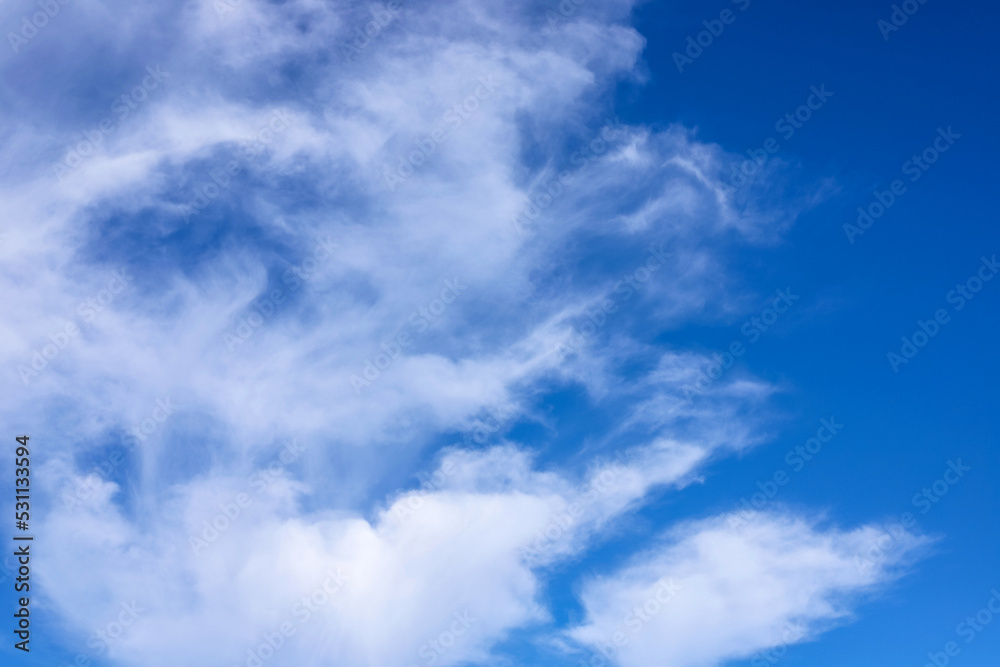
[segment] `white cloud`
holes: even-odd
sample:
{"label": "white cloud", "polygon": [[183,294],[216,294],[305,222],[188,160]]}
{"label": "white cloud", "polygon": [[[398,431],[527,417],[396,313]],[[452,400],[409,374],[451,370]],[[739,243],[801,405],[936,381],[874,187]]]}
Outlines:
{"label": "white cloud", "polygon": [[[111,656],[131,664],[226,664],[288,620],[299,632],[280,652],[280,665],[335,661],[339,664],[425,664],[418,655],[425,643],[447,631],[456,612],[476,620],[440,661],[440,665],[485,658],[491,645],[513,629],[548,617],[537,601],[540,583],[525,550],[541,545],[550,558],[578,553],[595,523],[615,515],[655,484],[678,478],[688,467],[669,457],[654,469],[664,445],[658,444],[639,462],[597,469],[579,487],[555,474],[534,471],[529,457],[511,446],[475,453],[458,450],[442,460],[440,485],[399,495],[370,521],[352,514],[324,512],[308,519],[298,518],[298,507],[309,495],[280,469],[267,486],[219,476],[186,484],[152,511],[155,534],[138,534],[113,500],[114,484],[98,483],[91,497],[69,509],[52,513],[41,534],[61,539],[66,548],[40,556],[52,604],[81,626],[132,597],[144,611],[140,619],[111,648]],[[307,622],[296,615],[295,602],[312,593],[330,570],[343,572],[348,582]],[[574,518],[555,535],[546,532],[553,521],[571,512]],[[89,562],[91,577],[76,577],[74,563]],[[68,474],[55,468],[49,475]]]}
{"label": "white cloud", "polygon": [[[704,667],[750,656],[761,649],[807,641],[836,622],[846,620],[859,597],[875,591],[899,574],[900,568],[926,540],[911,534],[899,535],[899,547],[873,567],[858,561],[884,531],[873,525],[850,530],[826,529],[791,515],[771,513],[732,529],[725,515],[674,529],[664,544],[639,555],[621,570],[585,583],[582,598],[588,620],[570,631],[572,637],[591,648],[598,656],[594,664],[617,664],[628,667],[668,664],[679,667]],[[659,590],[662,582],[669,584],[674,596]]]}
{"label": "white cloud", "polygon": [[[46,498],[57,499],[83,482],[93,457],[108,457],[126,432],[169,396],[176,411],[102,480],[91,476],[89,498],[79,507],[46,506],[41,537],[63,547],[39,555],[41,591],[84,644],[95,623],[107,623],[121,603],[136,600],[141,616],[108,650],[125,664],[232,664],[287,620],[297,629],[272,664],[425,664],[427,646],[467,612],[475,619],[437,664],[482,660],[509,632],[546,621],[539,569],[574,558],[608,536],[611,523],[661,493],[693,483],[711,458],[756,443],[754,409],[773,388],[751,380],[719,383],[692,401],[680,389],[705,357],[653,349],[641,334],[725,315],[732,285],[720,251],[735,242],[731,230],[756,238],[770,230],[772,216],[737,212],[719,189],[726,154],[687,130],[621,126],[614,141],[601,138],[613,84],[634,74],[645,40],[626,23],[631,3],[592,1],[553,26],[531,3],[455,2],[411,4],[351,63],[339,53],[369,8],[305,0],[283,3],[243,1],[222,15],[206,0],[157,6],[81,3],[82,24],[70,21],[71,5],[44,37],[79,58],[36,57],[2,61],[5,72],[25,83],[17,105],[61,110],[21,124],[7,151],[0,201],[11,214],[0,251],[0,280],[10,316],[0,327],[0,364],[9,369],[0,416],[46,443]],[[427,452],[460,431],[473,432],[487,408],[500,407],[518,419],[551,425],[531,401],[553,388],[582,385],[595,405],[617,413],[616,425],[580,444],[580,453],[539,466],[523,444]],[[86,160],[59,181],[51,167],[134,81],[119,63],[161,64],[170,78]],[[559,351],[592,308],[612,295],[621,276],[645,261],[651,243],[663,244],[675,259],[633,293],[575,355]],[[248,479],[275,453],[275,441],[295,436],[307,450],[258,495]],[[77,304],[100,295],[112,270],[124,265],[135,278],[91,321],[82,321]],[[295,605],[340,567],[349,580],[300,625]],[[204,552],[189,543],[243,493],[253,500]],[[69,322],[81,330],[25,384],[17,373]],[[406,482],[430,452],[454,468],[439,487],[414,491]],[[384,176],[443,126],[445,138],[392,190]],[[510,221],[565,171],[568,182],[526,231]],[[186,223],[185,208],[234,159],[240,174]],[[810,563],[761,559],[770,572],[838,574],[836,555]],[[351,382],[403,332],[411,342],[361,390]],[[259,133],[281,109],[294,119],[248,158],[240,142]],[[226,341],[276,289],[282,297],[234,350]],[[303,281],[286,280],[326,238],[337,244]],[[445,114],[473,94],[485,76],[498,84],[457,122]],[[56,106],[29,66],[57,71],[66,95]],[[593,267],[580,252],[588,243],[605,253],[609,266]],[[445,280],[468,284],[451,303],[440,300]],[[795,539],[815,534],[790,520],[779,526]],[[660,358],[647,378],[622,369]]]}

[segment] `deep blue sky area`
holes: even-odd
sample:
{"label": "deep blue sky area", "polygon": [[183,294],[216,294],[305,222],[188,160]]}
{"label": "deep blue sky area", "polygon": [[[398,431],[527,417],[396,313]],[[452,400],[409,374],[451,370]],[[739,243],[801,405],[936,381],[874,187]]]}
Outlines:
{"label": "deep blue sky area", "polygon": [[[782,665],[920,665],[955,636],[956,624],[983,607],[1000,580],[997,398],[1000,281],[989,282],[957,313],[946,294],[975,275],[983,258],[1000,253],[995,210],[998,100],[997,7],[986,2],[927,2],[885,41],[876,22],[891,17],[891,3],[855,2],[826,3],[754,2],[744,11],[728,3],[647,3],[637,11],[637,27],[647,38],[648,81],[640,86],[623,86],[620,114],[629,121],[656,124],[682,123],[734,153],[759,148],[768,137],[779,137],[774,123],[806,101],[810,86],[824,84],[834,95],[776,154],[794,168],[793,184],[807,189],[829,176],[839,189],[802,215],[785,239],[772,247],[747,249],[735,259],[762,297],[786,285],[803,297],[797,307],[810,315],[779,320],[744,357],[746,367],[788,388],[783,398],[796,426],[744,458],[715,467],[712,499],[723,487],[735,501],[756,491],[755,483],[786,467],[783,454],[812,435],[810,424],[834,414],[846,427],[775,499],[827,509],[830,522],[853,523],[871,514],[898,521],[902,512],[914,512],[921,530],[939,537],[934,553],[886,599],[857,612],[865,621],[835,630],[816,643],[792,647]],[[895,179],[902,179],[908,189],[872,227],[849,243],[843,227]],[[941,307],[952,317],[917,355],[894,373],[886,357]],[[671,57],[725,8],[734,8],[736,19],[680,74]],[[902,164],[932,144],[940,127],[962,135],[914,184],[901,171]],[[1000,648],[1000,623],[995,622],[963,648],[952,664],[992,666]],[[958,459],[973,469],[925,514],[910,501]],[[738,339],[741,320],[733,323],[730,339]]]}
{"label": "deep blue sky area", "polygon": [[[732,0],[622,2],[618,0],[410,0],[388,14],[387,2],[180,0],[155,5],[107,0],[18,0],[3,17],[6,31],[58,4],[40,30],[0,53],[1,173],[0,286],[9,299],[0,329],[0,422],[32,434],[32,655],[21,655],[4,629],[0,664],[54,667],[315,667],[547,666],[562,667],[997,667],[999,650],[1000,550],[1000,354],[1000,238],[996,219],[1000,10],[995,3],[935,0],[813,2]],[[279,651],[262,644],[329,573],[344,568],[351,581]],[[601,654],[639,602],[658,608],[608,662]],[[693,381],[736,344],[744,351],[705,389],[689,394]],[[90,142],[117,98],[130,92],[143,104]],[[1,609],[12,608],[12,556],[0,558]],[[659,604],[659,586],[676,576],[687,597]],[[793,622],[810,631],[785,646],[774,637]],[[462,613],[478,619],[460,639],[446,634]],[[170,72],[154,89],[137,85],[151,66]],[[116,624],[131,600],[144,609],[135,624]],[[77,304],[108,296],[96,317],[84,318]],[[131,273],[120,292],[106,290],[112,270]],[[429,643],[448,635],[452,642],[429,658]],[[126,449],[123,434],[146,434]],[[732,523],[752,509],[748,529]]]}

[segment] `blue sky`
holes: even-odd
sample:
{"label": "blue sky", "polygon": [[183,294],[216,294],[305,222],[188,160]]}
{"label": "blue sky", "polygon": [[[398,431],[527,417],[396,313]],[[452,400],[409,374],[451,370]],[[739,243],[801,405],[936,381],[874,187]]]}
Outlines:
{"label": "blue sky", "polygon": [[[151,5],[77,0],[7,5],[0,102],[5,110],[0,277],[9,300],[2,328],[7,435],[31,434],[35,480],[31,658],[3,641],[0,662],[63,665],[546,665],[695,666],[990,665],[1000,645],[1000,556],[997,549],[996,344],[1000,239],[992,219],[997,9],[982,2],[839,3],[819,8],[787,2],[440,2],[356,3],[199,0]],[[4,607],[15,597],[4,560]]]}

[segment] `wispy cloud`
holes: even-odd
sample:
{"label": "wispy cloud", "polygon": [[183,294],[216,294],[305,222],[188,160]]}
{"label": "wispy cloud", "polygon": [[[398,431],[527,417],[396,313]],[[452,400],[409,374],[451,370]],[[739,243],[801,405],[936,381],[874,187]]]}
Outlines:
{"label": "wispy cloud", "polygon": [[[0,332],[0,362],[9,370],[1,415],[48,442],[40,481],[49,499],[39,536],[63,547],[40,554],[41,594],[66,625],[71,651],[125,601],[139,600],[144,612],[105,650],[111,659],[138,666],[244,664],[270,645],[274,664],[409,664],[466,613],[460,642],[435,653],[436,664],[487,661],[497,643],[518,629],[551,623],[543,594],[545,568],[570,562],[609,537],[609,526],[661,495],[702,480],[712,460],[756,444],[772,386],[741,374],[724,377],[693,398],[682,391],[712,359],[695,351],[660,346],[647,334],[739,313],[748,299],[726,266],[727,251],[777,236],[808,203],[783,200],[760,210],[738,205],[725,187],[733,157],[687,128],[618,124],[606,134],[609,90],[635,74],[645,39],[628,24],[632,3],[590,1],[550,22],[529,2],[394,3],[389,22],[378,8],[318,2],[199,1],[152,6],[79,1],[53,16],[44,36],[0,62],[6,77],[22,86],[20,99],[1,103],[12,118],[0,200],[10,212],[0,253],[0,285],[11,298]],[[633,565],[583,589],[589,622],[568,632],[581,644],[599,648],[621,623],[622,606],[655,595],[664,575],[683,588],[611,659],[638,666],[656,652],[681,664],[708,664],[764,647],[784,621],[802,622],[810,633],[850,611],[838,596],[872,590],[895,577],[894,560],[863,574],[843,562],[871,528],[825,530],[793,516],[774,514],[739,532],[722,530],[719,517],[679,529],[672,544],[638,556]],[[511,434],[517,425],[547,423],[532,401],[569,387],[582,389],[608,419],[573,450],[538,458],[535,444]],[[302,624],[295,607],[324,587],[332,571],[345,582]],[[107,131],[108,92],[143,106]],[[58,71],[61,111],[27,115],[23,108],[56,108],[37,71]],[[360,54],[342,52],[372,20],[380,26]],[[153,90],[150,71],[122,63],[154,63],[169,75]],[[499,409],[503,419],[479,438],[482,416]],[[301,455],[282,462],[281,445],[300,442]],[[687,630],[700,618],[725,636]],[[433,483],[413,486],[414,475],[436,473]],[[266,471],[267,485],[247,490]],[[474,434],[458,447],[454,434]]]}

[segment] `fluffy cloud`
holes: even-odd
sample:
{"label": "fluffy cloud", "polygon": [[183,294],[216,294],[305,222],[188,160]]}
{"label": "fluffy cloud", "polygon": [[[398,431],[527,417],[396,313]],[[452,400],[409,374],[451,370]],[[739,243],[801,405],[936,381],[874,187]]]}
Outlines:
{"label": "fluffy cloud", "polygon": [[[226,663],[255,648],[288,621],[296,631],[280,653],[280,664],[335,660],[343,664],[423,664],[432,642],[452,626],[454,614],[471,622],[455,645],[440,656],[443,665],[484,658],[492,644],[513,629],[548,617],[537,601],[540,584],[534,568],[578,553],[594,537],[595,529],[645,495],[652,486],[678,481],[698,460],[689,447],[658,443],[639,453],[594,468],[577,483],[554,473],[538,471],[524,452],[509,446],[476,453],[459,450],[447,455],[426,487],[398,494],[370,520],[351,513],[323,512],[304,520],[298,512],[307,489],[292,480],[282,464],[246,480],[216,477],[187,484],[155,510],[152,535],[137,532],[114,499],[115,485],[98,480],[62,479],[63,483],[90,487],[86,498],[50,515],[42,534],[62,539],[66,549],[41,556],[56,607],[83,626],[110,605],[134,599],[143,612],[132,629],[109,647],[111,656],[133,664]],[[331,571],[345,581],[327,601],[298,604],[321,588]],[[82,561],[98,566],[101,577],[78,578],[72,564]]]}
{"label": "fluffy cloud", "polygon": [[[0,64],[22,95],[4,107],[19,123],[10,133],[0,200],[10,212],[0,256],[9,316],[0,327],[0,363],[10,370],[0,412],[11,425],[46,442],[43,538],[64,548],[39,556],[43,595],[82,646],[132,665],[246,663],[287,622],[292,629],[271,664],[421,664],[487,660],[495,644],[520,628],[545,626],[544,573],[609,538],[611,524],[659,495],[699,481],[709,460],[755,444],[769,386],[744,377],[725,379],[693,397],[683,387],[711,360],[697,353],[657,348],[648,334],[731,315],[743,298],[723,259],[727,248],[772,237],[803,205],[795,201],[761,211],[734,201],[722,186],[727,153],[684,128],[633,127],[614,120],[607,98],[614,85],[635,75],[645,40],[628,23],[630,2],[591,2],[554,21],[532,3],[456,2],[408,4],[357,53],[346,48],[374,20],[367,4],[207,0],[154,6],[89,2],[70,5],[23,53]],[[790,519],[767,521],[737,539],[702,528],[706,540],[759,548],[758,571],[830,582],[816,594],[859,591],[890,577],[888,570],[853,579],[839,565],[863,531],[822,533]],[[568,454],[502,438],[516,424],[553,428],[540,400],[567,387],[581,388],[606,420]],[[666,560],[695,588],[738,576],[714,561],[718,552],[691,538],[691,558]],[[573,631],[580,642],[596,641],[621,600],[594,587],[584,597],[595,624]],[[803,607],[792,592],[772,620],[834,618],[843,607]],[[123,602],[143,608],[128,630],[108,641],[92,631],[112,625]],[[732,638],[727,656],[764,644],[765,623]],[[139,100],[135,90],[152,66],[167,74]],[[275,466],[286,439],[302,443],[304,452]],[[783,538],[802,559],[771,557]],[[414,473],[437,470],[436,481],[414,488]],[[684,655],[713,657],[693,642]]]}
{"label": "fluffy cloud", "polygon": [[873,566],[860,560],[885,531],[874,525],[847,531],[824,529],[794,516],[773,513],[759,516],[750,523],[730,521],[728,517],[717,517],[675,529],[663,545],[637,556],[631,563],[610,575],[587,582],[581,595],[588,621],[569,633],[594,650],[591,664],[618,664],[628,667],[664,664],[689,667],[721,664],[728,660],[746,658],[760,650],[807,641],[832,624],[850,617],[851,602],[895,577],[926,539],[907,534],[899,536],[899,546]]}

